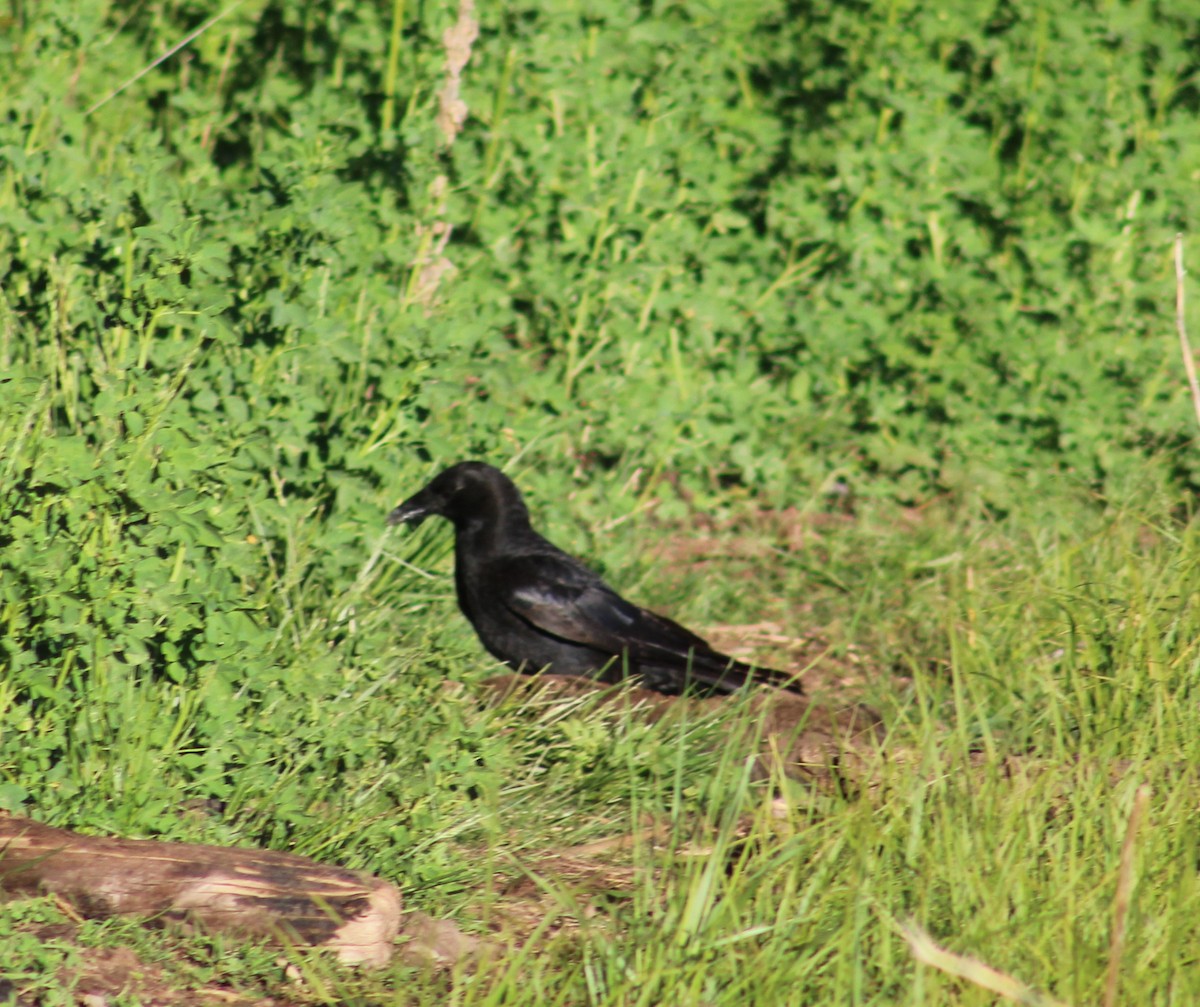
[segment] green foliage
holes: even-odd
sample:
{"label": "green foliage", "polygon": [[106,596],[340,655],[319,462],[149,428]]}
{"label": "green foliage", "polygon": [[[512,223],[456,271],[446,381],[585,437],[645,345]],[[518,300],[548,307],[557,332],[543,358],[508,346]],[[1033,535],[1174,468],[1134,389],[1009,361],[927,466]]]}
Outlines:
{"label": "green foliage", "polygon": [[[887,915],[916,914],[942,936],[985,948],[1004,930],[1003,967],[1033,947],[1050,985],[1097,1000],[1114,837],[1128,793],[1058,770],[1011,806],[1000,779],[976,794],[958,773],[973,751],[1030,753],[1068,765],[1132,759],[1162,776],[1194,754],[1195,533],[1186,527],[1200,472],[1173,331],[1170,239],[1196,222],[1198,4],[949,5],[674,2],[486,5],[461,84],[470,115],[452,143],[437,122],[452,9],[438,4],[167,1],[145,5],[47,0],[0,20],[0,807],[83,829],[291,848],[396,877],[427,908],[456,912],[491,877],[505,846],[636,822],[639,807],[707,817],[729,847],[733,814],[759,806],[739,767],[711,755],[712,725],[648,725],[591,711],[483,710],[470,689],[481,653],[452,608],[444,530],[385,539],[382,515],[436,467],[469,456],[511,463],[552,537],[602,563],[616,582],[698,624],[772,617],[791,631],[820,625],[837,653],[863,645],[913,682],[900,703],[885,682],[876,696],[905,745],[949,747],[884,783],[889,799],[809,808],[810,823],[769,858],[717,878],[707,861],[621,910],[621,928],[566,952],[573,1002],[634,1002],[633,976],[644,1002],[782,1001],[801,988],[812,1002],[973,1001],[909,969]],[[1181,911],[1195,852],[1179,834],[1160,834],[1147,857],[1162,925],[1135,966],[1150,988],[1169,989],[1195,927]],[[665,571],[636,542],[700,526],[752,542],[754,558]],[[800,550],[755,522],[754,511],[789,506],[815,525]],[[478,996],[494,1003],[563,978],[559,970],[530,979],[519,961]],[[970,870],[997,837],[1015,835],[993,885]],[[844,486],[855,522],[815,524]],[[180,815],[187,798],[227,802],[219,820]],[[23,962],[33,953],[10,928],[0,939]],[[1067,785],[1080,788],[1069,816],[1057,819]]]}

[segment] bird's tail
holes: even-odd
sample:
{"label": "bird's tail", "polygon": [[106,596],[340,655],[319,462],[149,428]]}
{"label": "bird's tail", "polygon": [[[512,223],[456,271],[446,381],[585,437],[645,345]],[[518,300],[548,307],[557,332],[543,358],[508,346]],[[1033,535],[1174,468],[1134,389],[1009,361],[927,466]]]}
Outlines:
{"label": "bird's tail", "polygon": [[712,694],[730,694],[750,685],[765,685],[799,694],[804,692],[798,675],[770,667],[751,665],[715,651],[694,652],[690,656],[686,674],[686,686],[691,691]]}

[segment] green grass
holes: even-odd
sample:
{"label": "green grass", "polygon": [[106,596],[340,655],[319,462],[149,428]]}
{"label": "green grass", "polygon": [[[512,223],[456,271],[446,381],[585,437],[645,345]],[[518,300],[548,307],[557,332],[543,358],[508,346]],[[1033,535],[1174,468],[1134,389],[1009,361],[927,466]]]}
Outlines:
{"label": "green grass", "polygon": [[[1125,922],[1116,1002],[1187,1003],[1194,989],[1198,626],[1195,428],[1174,337],[1172,239],[1195,223],[1196,5],[1053,3],[1038,11],[893,5],[515,4],[485,9],[460,83],[470,114],[452,142],[437,121],[453,8],[432,4],[173,0],[141,6],[50,0],[0,17],[0,809],[89,833],[271,847],[370,871],[397,883],[409,905],[495,944],[479,968],[354,970],[291,951],[292,980],[271,950],[68,917],[44,900],[0,905],[0,974],[43,1003],[74,1003],[104,951],[129,947],[149,972],[113,1002],[186,1001],[207,986],[294,1003],[985,1004],[994,995],[914,957],[905,926],[1073,1005],[1107,1002],[1113,926]],[[811,680],[881,712],[887,740],[844,787],[758,779],[745,749],[724,742],[743,709],[654,722],[583,699],[493,705],[483,681],[496,671],[455,609],[448,530],[387,531],[385,513],[439,467],[470,456],[504,465],[526,491],[540,527],[630,595],[701,630],[770,624],[777,639],[759,658],[812,664]],[[1131,808],[1140,786],[1152,792],[1132,847],[1132,902],[1121,919],[1113,907]]]}
{"label": "green grass", "polygon": [[[310,985],[287,984],[273,967],[232,974],[219,958],[197,973],[174,938],[137,937],[135,945],[162,954],[181,987],[214,980],[301,1001],[442,1002],[449,982],[459,1003],[640,1003],[811,1002],[965,1004],[992,1002],[987,995],[915,962],[898,927],[915,921],[947,948],[976,957],[1072,1004],[1099,1003],[1104,990],[1120,851],[1135,790],[1147,784],[1153,795],[1134,849],[1135,885],[1120,973],[1121,1000],[1154,1003],[1191,996],[1197,849],[1188,824],[1196,796],[1197,716],[1191,697],[1197,669],[1196,533],[1144,506],[1121,511],[981,521],[946,513],[903,522],[874,508],[824,534],[824,566],[847,590],[814,585],[804,568],[813,557],[783,555],[741,602],[813,607],[834,646],[867,640],[873,672],[866,692],[888,723],[887,740],[867,775],[843,795],[789,785],[782,814],[769,784],[751,783],[745,750],[713,749],[712,722],[648,724],[583,704],[485,707],[476,684],[490,666],[454,610],[443,556],[424,596],[407,590],[412,537],[393,536],[362,590],[366,620],[407,617],[445,628],[438,642],[399,645],[306,675],[303,690],[280,690],[256,717],[237,720],[221,753],[246,752],[226,814],[200,821],[176,810],[184,798],[205,792],[203,774],[187,785],[160,768],[186,755],[200,715],[169,682],[128,684],[121,721],[93,719],[70,747],[79,794],[38,790],[39,817],[74,827],[141,834],[132,823],[160,801],[158,836],[215,842],[262,842],[379,873],[401,885],[409,907],[449,918],[499,944],[487,967],[448,979],[405,964],[362,976],[318,962]],[[578,926],[523,947],[528,928],[506,929],[507,885],[528,874],[543,894],[525,914],[578,918]],[[623,833],[643,833],[647,819],[661,823],[658,840],[591,856],[591,874],[559,859],[560,850]],[[693,619],[711,600],[691,590],[653,599],[684,619]],[[24,946],[12,937],[14,977],[64,952]],[[614,541],[609,561],[635,564],[636,524]],[[17,935],[28,909],[13,902],[3,917]],[[447,670],[464,685],[449,690],[441,681]],[[729,585],[709,576],[717,600]]]}

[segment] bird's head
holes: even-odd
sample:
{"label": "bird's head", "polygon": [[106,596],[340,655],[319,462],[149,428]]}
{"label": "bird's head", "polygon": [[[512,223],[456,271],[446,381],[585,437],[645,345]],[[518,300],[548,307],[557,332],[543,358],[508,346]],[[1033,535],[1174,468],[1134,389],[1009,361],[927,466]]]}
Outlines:
{"label": "bird's head", "polygon": [[458,463],[442,471],[421,490],[394,509],[388,516],[389,525],[406,524],[417,525],[431,515],[447,518],[460,530],[482,523],[494,524],[506,515],[526,514],[525,506],[515,484],[501,471],[486,463],[468,461]]}

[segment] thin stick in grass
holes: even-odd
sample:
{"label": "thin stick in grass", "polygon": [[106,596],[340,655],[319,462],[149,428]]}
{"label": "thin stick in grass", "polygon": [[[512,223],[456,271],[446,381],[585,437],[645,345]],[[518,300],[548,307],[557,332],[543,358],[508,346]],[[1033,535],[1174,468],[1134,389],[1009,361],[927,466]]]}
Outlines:
{"label": "thin stick in grass", "polygon": [[85,118],[89,116],[186,46],[239,7],[245,0],[234,0],[236,1],[210,18],[177,43],[125,81],[103,98],[96,102],[83,113]]}
{"label": "thin stick in grass", "polygon": [[1195,362],[1186,330],[1184,280],[1186,274],[1183,257],[1183,234],[1176,234],[1174,254],[1176,282],[1176,326],[1180,340],[1185,370],[1190,388],[1194,410],[1200,424],[1200,382],[1197,378]]}
{"label": "thin stick in grass", "polygon": [[1117,987],[1125,936],[1126,921],[1134,883],[1133,863],[1136,835],[1150,797],[1150,788],[1144,785],[1137,790],[1129,817],[1122,847],[1117,886],[1114,902],[1114,914],[1110,942],[1108,970],[1104,1003],[1105,1007],[1115,1007],[1117,1000]]}

